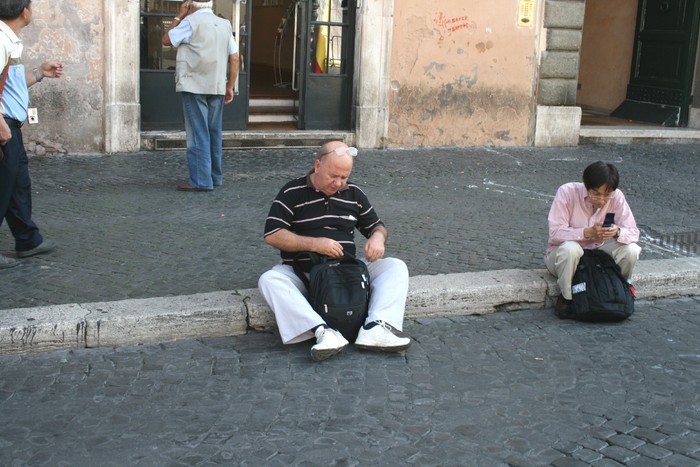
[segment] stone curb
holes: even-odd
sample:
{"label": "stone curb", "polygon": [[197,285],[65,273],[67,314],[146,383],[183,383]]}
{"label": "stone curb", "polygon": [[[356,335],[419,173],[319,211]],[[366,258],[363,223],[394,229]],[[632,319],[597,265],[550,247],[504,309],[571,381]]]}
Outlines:
{"label": "stone curb", "polygon": [[[0,354],[18,354],[30,352],[62,350],[77,348],[110,347],[184,339],[240,335],[252,331],[271,330],[275,328],[275,317],[256,288],[181,296],[12,309],[0,311]],[[559,291],[556,281],[546,270],[524,270],[514,269],[411,277],[406,312],[406,319],[486,314],[491,312],[550,308]],[[700,258],[682,258],[676,259],[639,261],[634,278],[638,299],[648,300],[668,297],[700,295]]]}

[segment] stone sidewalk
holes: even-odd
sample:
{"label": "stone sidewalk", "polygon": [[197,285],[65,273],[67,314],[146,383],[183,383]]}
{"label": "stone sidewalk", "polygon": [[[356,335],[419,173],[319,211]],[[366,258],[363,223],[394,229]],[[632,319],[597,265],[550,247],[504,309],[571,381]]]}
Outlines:
{"label": "stone sidewalk", "polygon": [[[259,275],[278,261],[278,254],[262,242],[262,227],[270,203],[284,182],[303,173],[311,166],[312,150],[227,151],[224,158],[225,184],[212,193],[182,193],[174,190],[176,182],[186,176],[184,153],[151,153],[31,158],[35,218],[43,233],[60,245],[55,253],[22,261],[20,266],[0,272],[0,336],[3,351],[19,352],[57,348],[126,344],[182,337],[227,335],[271,327],[270,314],[255,291]],[[557,288],[541,269],[546,233],[546,216],[556,188],[563,182],[579,179],[584,167],[597,159],[615,162],[621,173],[621,183],[642,232],[642,260],[634,280],[641,298],[697,294],[699,231],[697,181],[700,177],[700,145],[659,145],[597,146],[566,148],[473,148],[360,151],[352,177],[368,194],[391,233],[387,254],[405,259],[412,277],[407,316],[420,317],[547,307]],[[0,228],[0,250],[7,252],[13,247],[8,229]]]}

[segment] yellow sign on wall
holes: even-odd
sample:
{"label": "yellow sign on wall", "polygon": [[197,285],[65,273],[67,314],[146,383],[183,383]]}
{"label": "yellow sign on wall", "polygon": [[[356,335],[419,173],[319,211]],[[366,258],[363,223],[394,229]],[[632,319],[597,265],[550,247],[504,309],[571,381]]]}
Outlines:
{"label": "yellow sign on wall", "polygon": [[518,26],[532,27],[533,20],[535,7],[535,0],[520,0],[519,4],[518,19]]}

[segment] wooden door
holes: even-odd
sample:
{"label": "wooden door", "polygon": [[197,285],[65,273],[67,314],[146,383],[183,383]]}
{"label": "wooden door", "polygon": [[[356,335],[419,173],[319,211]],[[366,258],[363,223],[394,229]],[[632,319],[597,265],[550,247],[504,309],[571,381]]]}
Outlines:
{"label": "wooden door", "polygon": [[687,126],[688,112],[692,97],[692,86],[698,35],[700,0],[640,0],[638,12],[631,76],[627,90],[626,99],[611,115],[615,117],[656,123],[666,126]]}

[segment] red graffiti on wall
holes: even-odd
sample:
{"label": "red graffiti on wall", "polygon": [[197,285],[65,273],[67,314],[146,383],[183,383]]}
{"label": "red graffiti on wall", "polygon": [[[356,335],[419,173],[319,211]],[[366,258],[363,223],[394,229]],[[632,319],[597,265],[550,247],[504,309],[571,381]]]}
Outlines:
{"label": "red graffiti on wall", "polygon": [[438,27],[438,32],[439,36],[438,40],[438,44],[442,43],[448,35],[463,29],[472,29],[476,26],[469,18],[468,16],[447,17],[444,12],[437,12],[435,16],[434,22]]}

